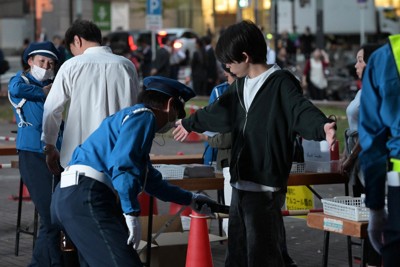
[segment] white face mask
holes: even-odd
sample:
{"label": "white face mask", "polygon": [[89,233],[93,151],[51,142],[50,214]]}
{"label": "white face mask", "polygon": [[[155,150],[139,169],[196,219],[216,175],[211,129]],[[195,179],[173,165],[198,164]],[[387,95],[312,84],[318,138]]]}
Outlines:
{"label": "white face mask", "polygon": [[163,134],[167,132],[174,127],[175,127],[175,121],[171,121],[167,122],[164,126],[160,128],[157,132]]}
{"label": "white face mask", "polygon": [[176,122],[175,123],[176,118],[172,118],[174,119],[171,121],[169,121],[169,117],[170,113],[168,111],[168,122],[157,131],[157,133],[159,133],[163,134],[167,132],[174,127]]}
{"label": "white face mask", "polygon": [[44,81],[49,79],[53,79],[54,77],[54,71],[50,69],[48,70],[42,68],[36,65],[33,65],[32,69],[31,67],[31,73],[34,78],[38,81]]}

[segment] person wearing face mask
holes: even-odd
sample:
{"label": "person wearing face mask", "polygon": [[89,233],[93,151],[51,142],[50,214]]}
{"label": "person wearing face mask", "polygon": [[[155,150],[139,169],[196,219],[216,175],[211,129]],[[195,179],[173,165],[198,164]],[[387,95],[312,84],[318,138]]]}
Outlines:
{"label": "person wearing face mask", "polygon": [[[23,58],[30,68],[26,70],[17,72],[10,80],[8,85],[9,99],[12,104],[18,127],[16,146],[18,151],[19,163],[19,170],[23,181],[29,191],[32,200],[40,216],[40,224],[39,233],[33,250],[31,262],[29,266],[62,266],[62,255],[59,247],[60,233],[60,229],[55,225],[51,223],[50,208],[52,189],[53,177],[46,165],[46,159],[42,149],[44,144],[40,141],[42,130],[42,119],[45,99],[51,88],[54,77],[54,72],[55,66],[59,59],[59,55],[58,51],[51,42],[30,43],[25,51]],[[57,146],[60,147],[62,137],[60,134],[57,139]]]}
{"label": "person wearing face mask", "polygon": [[[53,195],[51,210],[53,219],[64,229],[77,248],[80,255],[80,266],[143,266],[136,251],[141,237],[141,228],[138,219],[140,208],[137,197],[141,192],[145,192],[156,197],[161,200],[173,202],[183,205],[191,205],[194,210],[200,213],[210,214],[211,210],[206,204],[200,205],[201,201],[216,203],[204,195],[190,192],[171,185],[163,179],[161,173],[152,166],[149,155],[155,133],[164,133],[174,127],[176,119],[185,117],[184,103],[196,95],[191,88],[175,80],[158,76],[150,76],[143,79],[144,90],[139,94],[138,104],[124,109],[104,119],[98,128],[80,145],[74,150],[72,157],[61,176],[61,180]],[[119,204],[115,195],[118,194]]]}

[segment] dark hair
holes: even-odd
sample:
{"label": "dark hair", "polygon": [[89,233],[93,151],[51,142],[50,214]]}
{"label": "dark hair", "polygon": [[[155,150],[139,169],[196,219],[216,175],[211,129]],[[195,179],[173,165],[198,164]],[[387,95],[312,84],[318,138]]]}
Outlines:
{"label": "dark hair", "polygon": [[244,51],[250,58],[250,63],[256,64],[265,63],[265,56],[267,53],[267,45],[263,34],[257,25],[250,21],[246,20],[229,26],[220,37],[217,43],[215,52],[218,60],[223,63],[231,63],[235,62],[239,63],[245,60]]}
{"label": "dark hair", "polygon": [[363,49],[364,53],[363,57],[364,63],[365,61],[366,65],[369,59],[369,58],[373,52],[381,46],[380,44],[368,43],[361,46],[360,50]]}
{"label": "dark hair", "polygon": [[[145,90],[141,91],[138,97],[138,103],[142,103],[148,107],[150,108],[163,109],[164,109],[168,101],[168,100],[172,97],[168,95],[154,90]],[[180,119],[186,117],[186,113],[184,108],[184,104],[179,100],[175,98],[173,98],[173,106],[176,111],[177,111],[179,120]]]}
{"label": "dark hair", "polygon": [[227,67],[226,64],[221,64],[222,69],[226,72],[230,74],[231,76],[236,78],[236,75],[231,72],[230,70],[231,69]]}
{"label": "dark hair", "polygon": [[210,37],[211,36],[206,36],[208,35],[204,36],[203,35],[202,40],[205,46],[206,45],[207,45],[211,44],[211,40],[212,41]]}
{"label": "dark hair", "polygon": [[102,42],[102,35],[100,30],[97,26],[97,25],[90,21],[86,20],[76,20],[68,29],[65,34],[65,40],[66,48],[67,48],[69,52],[71,52],[69,47],[74,41],[74,36],[78,36],[88,41],[97,43],[100,45]]}

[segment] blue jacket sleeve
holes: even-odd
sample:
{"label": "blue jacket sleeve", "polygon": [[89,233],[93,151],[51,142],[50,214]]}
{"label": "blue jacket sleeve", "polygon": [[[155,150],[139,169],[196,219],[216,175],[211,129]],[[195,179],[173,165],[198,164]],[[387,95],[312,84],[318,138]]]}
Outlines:
{"label": "blue jacket sleeve", "polygon": [[11,97],[20,99],[25,98],[28,100],[32,101],[39,100],[44,100],[46,96],[45,95],[43,91],[43,88],[34,84],[30,83],[29,84],[25,82],[25,81],[21,76],[22,72],[18,72],[16,76],[14,76],[10,79],[8,87]]}

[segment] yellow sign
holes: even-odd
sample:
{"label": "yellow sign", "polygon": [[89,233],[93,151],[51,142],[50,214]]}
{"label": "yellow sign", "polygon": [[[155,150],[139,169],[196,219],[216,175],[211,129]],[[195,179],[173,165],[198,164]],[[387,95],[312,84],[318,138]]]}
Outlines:
{"label": "yellow sign", "polygon": [[314,209],[314,201],[312,192],[305,186],[288,186],[287,190],[286,199],[286,210],[305,210]]}

